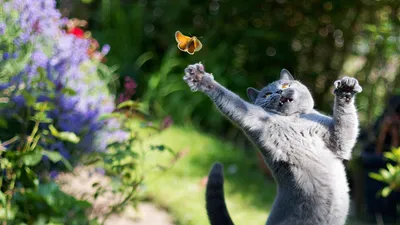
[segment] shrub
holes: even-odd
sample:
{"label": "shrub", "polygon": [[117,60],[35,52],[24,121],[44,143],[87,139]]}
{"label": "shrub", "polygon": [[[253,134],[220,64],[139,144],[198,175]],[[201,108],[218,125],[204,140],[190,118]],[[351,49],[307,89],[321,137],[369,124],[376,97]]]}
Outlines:
{"label": "shrub", "polygon": [[[78,162],[88,163],[85,159],[92,159],[105,169],[106,173],[113,178],[113,193],[119,192],[123,197],[122,201],[110,206],[110,210],[103,220],[103,223],[111,213],[121,210],[125,205],[138,200],[138,189],[144,178],[144,173],[137,168],[143,158],[140,156],[145,150],[140,144],[142,135],[150,132],[139,130],[138,122],[129,118],[146,111],[142,104],[128,100],[135,94],[136,82],[129,77],[125,78],[124,91],[118,98],[120,105],[115,107],[112,82],[114,69],[103,64],[110,48],[107,44],[99,51],[100,44],[82,27],[86,22],[75,19],[69,20],[61,17],[54,0],[0,0],[0,171],[0,221],[9,224],[97,224],[96,219],[90,220],[86,218],[86,212],[91,206],[90,202],[78,200],[62,192],[52,179],[62,170],[67,169],[71,170]],[[155,127],[144,121],[145,128],[159,132],[171,125],[172,119],[166,118],[160,127]],[[150,149],[161,151],[170,149],[162,145],[157,145]],[[94,199],[105,191],[99,186]],[[142,120],[147,115],[141,115]]]}
{"label": "shrub", "polygon": [[[12,0],[8,1],[0,0],[0,152],[0,221],[5,221],[11,224],[87,224],[91,222],[85,218],[85,211],[91,206],[88,202],[76,200],[60,191],[55,183],[48,179],[48,173],[53,179],[60,170],[70,169],[83,154],[93,152],[104,152],[110,142],[109,137],[113,137],[114,133],[122,134],[117,120],[112,124],[100,119],[101,115],[112,112],[115,108],[114,96],[110,90],[110,81],[113,77],[113,69],[104,65],[102,61],[109,48],[106,44],[100,52],[96,41],[86,33],[80,34],[78,29],[70,26],[71,20],[62,19],[54,0]],[[124,136],[110,141],[124,141]]]}
{"label": "shrub", "polygon": [[385,152],[384,155],[388,162],[385,169],[379,169],[379,173],[370,173],[369,176],[374,179],[382,182],[386,184],[387,186],[382,189],[378,194],[383,195],[381,196],[385,197],[389,196],[392,191],[400,191],[400,147],[398,148],[393,148],[391,152]]}
{"label": "shrub", "polygon": [[[111,113],[114,109],[114,97],[109,90],[106,78],[111,80],[113,71],[101,63],[102,55],[93,50],[94,39],[85,37],[76,32],[77,28],[63,30],[62,27],[68,27],[69,21],[61,18],[59,11],[55,7],[55,1],[49,0],[31,1],[27,0],[17,1],[4,1],[1,8],[2,14],[3,33],[0,37],[3,43],[0,49],[3,56],[3,75],[3,80],[8,79],[2,86],[3,94],[6,93],[6,99],[0,110],[10,122],[6,134],[1,134],[1,138],[11,138],[12,134],[19,133],[29,125],[15,115],[25,114],[32,109],[27,108],[27,102],[51,100],[55,107],[46,114],[52,120],[55,128],[61,131],[74,132],[80,137],[80,141],[75,144],[67,143],[63,141],[55,140],[51,142],[40,143],[50,150],[60,152],[63,157],[71,159],[86,152],[105,150],[107,138],[97,139],[96,131],[104,128],[105,123],[99,120],[99,116],[105,113]],[[46,82],[33,83],[34,79],[41,75],[37,70],[44,67],[43,76],[47,77]],[[109,45],[102,48],[104,54],[108,51]],[[48,129],[44,124],[40,129]],[[47,162],[47,158],[42,159]]]}

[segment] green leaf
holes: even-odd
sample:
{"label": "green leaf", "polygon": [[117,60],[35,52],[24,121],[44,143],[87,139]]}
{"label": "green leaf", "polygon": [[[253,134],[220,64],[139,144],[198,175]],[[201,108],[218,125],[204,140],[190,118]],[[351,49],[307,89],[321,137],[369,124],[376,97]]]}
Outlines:
{"label": "green leaf", "polygon": [[384,169],[380,169],[379,171],[382,176],[383,177],[385,181],[389,181],[391,176],[389,172],[390,171],[388,171]]}
{"label": "green leaf", "polygon": [[37,70],[38,74],[39,72],[40,77],[45,77],[46,76],[46,72],[44,68],[42,67],[38,67]]}
{"label": "green leaf", "polygon": [[46,112],[39,111],[38,113],[37,111],[31,119],[36,122],[47,123],[51,123],[52,121],[52,119],[48,118]]}
{"label": "green leaf", "polygon": [[43,111],[48,111],[52,109],[54,109],[54,107],[55,107],[53,103],[49,102],[36,102],[33,106],[35,110],[41,111],[45,112]]}
{"label": "green leaf", "polygon": [[369,172],[369,177],[370,177],[376,180],[380,181],[384,181],[384,179],[381,174],[371,172],[370,174]]}
{"label": "green leaf", "polygon": [[58,138],[62,140],[70,142],[75,144],[79,142],[80,140],[80,139],[75,133],[71,132],[60,132]]}
{"label": "green leaf", "polygon": [[383,197],[387,197],[392,191],[390,187],[386,187],[382,189],[381,193]]}
{"label": "green leaf", "polygon": [[163,145],[156,145],[154,146],[155,145],[151,146],[151,150],[153,150],[164,151],[166,147]]}
{"label": "green leaf", "polygon": [[140,55],[137,59],[135,63],[135,67],[138,69],[142,67],[143,64],[154,57],[154,53],[150,51],[148,52],[146,52]]}
{"label": "green leaf", "polygon": [[8,129],[6,128],[8,128],[8,124],[6,119],[2,117],[0,117],[0,128]]}
{"label": "green leaf", "polygon": [[395,173],[395,168],[392,164],[388,163],[387,166],[388,170],[390,173],[390,174],[394,175]]}
{"label": "green leaf", "polygon": [[33,106],[35,104],[36,100],[36,98],[27,91],[25,90],[23,90],[22,93],[21,93],[24,98],[26,102],[27,106]]}
{"label": "green leaf", "polygon": [[49,125],[49,129],[52,135],[56,137],[60,134],[59,133],[53,125]]}
{"label": "green leaf", "polygon": [[77,93],[76,91],[70,88],[66,87],[64,88],[63,88],[61,92],[64,94],[71,96],[75,96]]}
{"label": "green leaf", "polygon": [[0,192],[0,201],[3,207],[5,208],[6,206],[6,198],[5,194],[1,191]]}
{"label": "green leaf", "polygon": [[115,113],[106,113],[100,116],[98,120],[101,121],[113,118],[119,118],[123,116],[121,113],[113,112]]}
{"label": "green leaf", "polygon": [[37,165],[40,161],[42,157],[42,155],[40,151],[38,151],[34,150],[23,156],[22,155],[22,160],[25,165],[29,166],[33,166]]}
{"label": "green leaf", "polygon": [[120,109],[126,107],[138,108],[140,105],[140,103],[130,100],[126,100],[128,101],[125,101],[121,103],[117,106],[117,109]]}
{"label": "green leaf", "polygon": [[63,157],[62,156],[59,152],[52,151],[48,151],[44,150],[43,153],[43,155],[45,155],[54,163],[56,163],[62,160]]}
{"label": "green leaf", "polygon": [[61,161],[65,166],[68,170],[72,170],[73,168],[72,166],[67,159],[64,158],[59,152],[43,150],[43,155],[46,155],[51,161],[55,163]]}
{"label": "green leaf", "polygon": [[49,129],[52,135],[56,137],[61,140],[71,142],[76,144],[77,143],[81,140],[80,139],[75,133],[71,132],[61,132],[57,131],[55,127],[52,124],[51,126],[50,124]]}

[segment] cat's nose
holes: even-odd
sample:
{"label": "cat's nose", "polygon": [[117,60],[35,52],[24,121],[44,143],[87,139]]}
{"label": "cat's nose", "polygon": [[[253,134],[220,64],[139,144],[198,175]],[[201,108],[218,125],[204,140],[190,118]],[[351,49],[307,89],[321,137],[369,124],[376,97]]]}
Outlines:
{"label": "cat's nose", "polygon": [[276,93],[280,94],[284,91],[281,90],[278,90]]}

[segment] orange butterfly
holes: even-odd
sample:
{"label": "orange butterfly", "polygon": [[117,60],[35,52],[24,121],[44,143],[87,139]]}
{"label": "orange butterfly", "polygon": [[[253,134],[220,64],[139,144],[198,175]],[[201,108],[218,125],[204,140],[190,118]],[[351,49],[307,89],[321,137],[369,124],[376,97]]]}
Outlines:
{"label": "orange butterfly", "polygon": [[192,55],[194,54],[194,52],[198,51],[202,48],[202,44],[197,37],[193,36],[191,37],[183,35],[180,31],[176,31],[175,36],[175,38],[178,44],[178,49],[184,52],[186,52]]}

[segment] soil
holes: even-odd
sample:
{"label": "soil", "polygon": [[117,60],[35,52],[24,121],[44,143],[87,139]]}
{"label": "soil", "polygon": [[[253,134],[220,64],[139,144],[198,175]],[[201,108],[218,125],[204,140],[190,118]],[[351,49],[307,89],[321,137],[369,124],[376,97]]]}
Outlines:
{"label": "soil", "polygon": [[[92,218],[98,217],[100,222],[102,222],[106,213],[108,212],[108,206],[121,201],[122,196],[117,193],[107,192],[98,196],[95,200],[93,197],[99,185],[100,186],[107,190],[110,182],[110,178],[96,171],[95,168],[87,167],[78,167],[71,173],[62,173],[57,178],[57,182],[62,190],[78,199],[85,200],[93,204],[93,208],[89,213],[89,217]],[[112,214],[106,219],[105,225],[174,225],[173,218],[169,215],[167,211],[158,207],[154,203],[148,202],[140,202],[136,210],[130,205],[126,206],[122,212],[118,214]],[[96,182],[100,184],[95,187],[91,186]]]}

